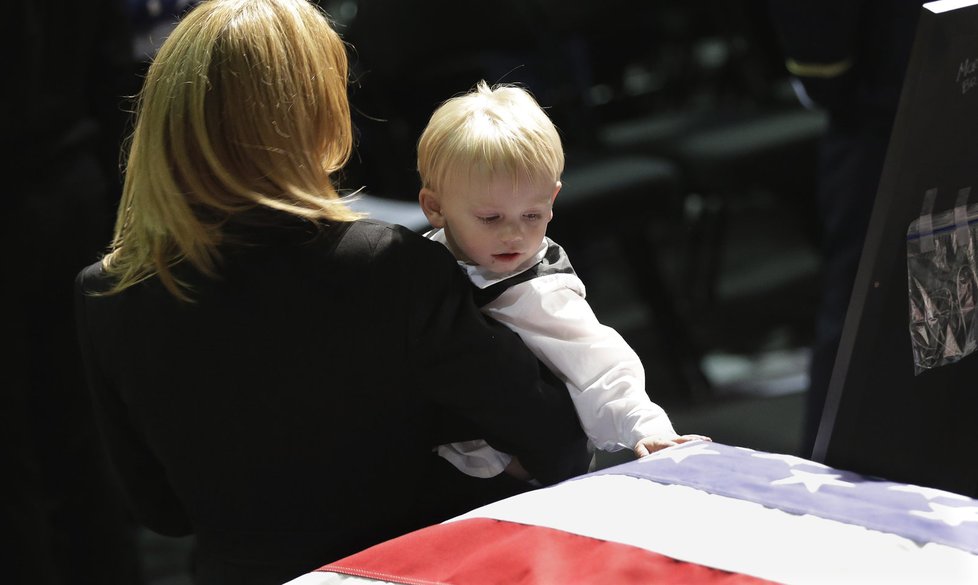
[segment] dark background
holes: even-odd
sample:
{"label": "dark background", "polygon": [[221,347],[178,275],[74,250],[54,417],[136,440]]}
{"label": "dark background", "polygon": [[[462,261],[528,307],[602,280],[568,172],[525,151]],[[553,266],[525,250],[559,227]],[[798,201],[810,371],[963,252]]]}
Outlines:
{"label": "dark background", "polygon": [[[358,149],[341,179],[342,188],[407,202],[416,201],[415,142],[432,111],[443,100],[471,88],[480,78],[492,83],[518,83],[530,89],[556,122],[566,146],[568,173],[581,169],[595,186],[585,190],[582,214],[563,209],[558,197],[552,233],[565,221],[581,221],[581,230],[564,226],[561,239],[588,287],[588,297],[600,320],[617,328],[639,353],[646,367],[650,396],[668,410],[679,432],[702,433],[726,443],[784,453],[801,454],[805,397],[821,266],[815,206],[816,149],[825,124],[822,111],[806,111],[794,93],[766,2],[756,0],[571,2],[512,0],[491,3],[467,1],[342,0],[322,2],[351,46],[352,94]],[[157,585],[186,583],[184,565],[193,542],[142,535],[148,578]],[[647,194],[605,162],[628,154],[666,161],[671,171],[668,189],[651,180]],[[629,217],[642,217],[638,230],[651,248],[653,266],[635,264],[616,225],[630,225]],[[644,288],[643,274],[658,272],[663,298],[650,296]],[[629,459],[627,451],[600,456],[601,466]],[[622,183],[638,196],[625,197],[609,186]]]}

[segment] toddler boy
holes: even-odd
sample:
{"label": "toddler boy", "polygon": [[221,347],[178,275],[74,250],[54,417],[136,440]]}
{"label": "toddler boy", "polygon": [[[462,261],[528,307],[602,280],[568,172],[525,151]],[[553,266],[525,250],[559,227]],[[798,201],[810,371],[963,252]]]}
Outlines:
{"label": "toddler boy", "polygon": [[[672,445],[707,437],[677,434],[664,410],[650,400],[645,388],[645,372],[638,356],[615,330],[600,323],[585,299],[585,289],[561,247],[545,236],[553,215],[552,207],[560,188],[565,158],[557,129],[535,99],[524,89],[513,86],[488,86],[483,80],[469,93],[447,100],[433,114],[418,144],[418,168],[422,183],[418,201],[434,230],[427,236],[449,247],[476,288],[476,299],[486,314],[513,329],[537,357],[566,383],[585,432],[596,448],[608,451],[630,448],[640,457]],[[439,454],[465,473],[477,477],[493,477],[505,470],[520,476],[518,462],[478,440],[439,446]]]}

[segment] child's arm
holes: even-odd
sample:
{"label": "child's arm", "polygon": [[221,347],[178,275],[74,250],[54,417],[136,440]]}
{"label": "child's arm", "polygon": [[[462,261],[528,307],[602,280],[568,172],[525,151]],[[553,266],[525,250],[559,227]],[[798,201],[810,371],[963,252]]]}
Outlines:
{"label": "child's arm", "polygon": [[636,449],[639,442],[647,438],[674,440],[679,437],[663,409],[651,401],[646,391],[644,369],[638,356],[617,331],[600,323],[584,298],[584,286],[574,274],[554,274],[541,277],[513,286],[484,308],[485,312],[517,332],[536,356],[567,384],[585,432],[598,449],[613,451],[624,448]]}

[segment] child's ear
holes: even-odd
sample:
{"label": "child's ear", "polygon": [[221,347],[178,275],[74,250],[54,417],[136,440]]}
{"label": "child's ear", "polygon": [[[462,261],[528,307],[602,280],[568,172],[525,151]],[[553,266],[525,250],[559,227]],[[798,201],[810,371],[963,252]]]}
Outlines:
{"label": "child's ear", "polygon": [[419,203],[422,210],[432,227],[437,228],[441,228],[445,227],[445,219],[442,213],[440,201],[437,194],[430,189],[423,187],[419,193]]}
{"label": "child's ear", "polygon": [[554,191],[551,198],[551,202],[550,219],[553,220],[553,205],[558,194],[563,184],[558,180],[555,185]]}

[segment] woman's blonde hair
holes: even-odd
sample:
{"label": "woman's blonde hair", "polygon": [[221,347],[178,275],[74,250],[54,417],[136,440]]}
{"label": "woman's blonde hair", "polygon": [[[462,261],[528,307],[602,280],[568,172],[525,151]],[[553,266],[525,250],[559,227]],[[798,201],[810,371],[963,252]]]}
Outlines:
{"label": "woman's blonde hair", "polygon": [[559,180],[564,168],[564,155],[558,131],[553,123],[531,94],[523,88],[511,85],[496,85],[490,88],[485,81],[480,81],[471,91],[448,100],[435,110],[418,143],[418,170],[423,186],[436,192],[444,190],[448,184],[461,180],[468,184],[484,184],[496,177],[509,177],[514,181]]}
{"label": "woman's blonde hair", "polygon": [[214,275],[226,223],[238,213],[257,208],[272,209],[316,221],[351,221],[358,218],[339,197],[331,178],[347,162],[353,145],[348,97],[346,47],[321,10],[305,0],[205,0],[186,14],[163,44],[149,70],[138,98],[136,123],[129,150],[124,188],[110,251],[102,264],[114,281],[113,294],[154,275],[176,296],[187,300],[186,287],[172,272],[173,265],[187,261],[203,274]]}

